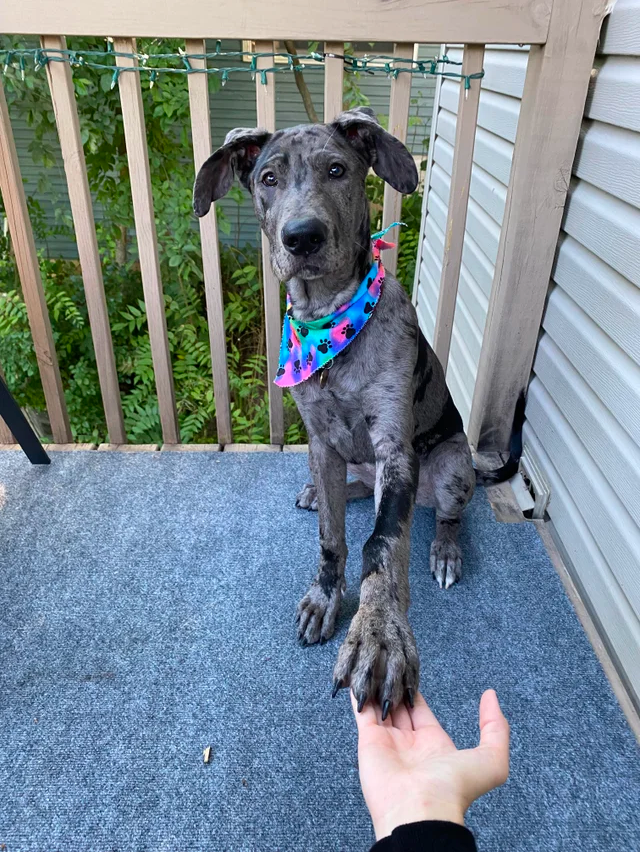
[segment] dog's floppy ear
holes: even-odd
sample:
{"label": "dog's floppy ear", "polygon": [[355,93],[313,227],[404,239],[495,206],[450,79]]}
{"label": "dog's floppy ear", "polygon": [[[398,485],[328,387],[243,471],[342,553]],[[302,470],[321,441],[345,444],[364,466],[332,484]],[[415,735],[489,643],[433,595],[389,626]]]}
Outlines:
{"label": "dog's floppy ear", "polygon": [[398,191],[405,194],[412,193],[418,185],[418,172],[412,156],[403,143],[382,128],[371,109],[366,107],[358,107],[341,113],[331,125],[343,134],[346,138],[380,177]]}
{"label": "dog's floppy ear", "polygon": [[250,175],[262,148],[272,134],[262,128],[235,128],[228,133],[223,146],[215,151],[200,168],[195,181],[193,193],[193,208],[197,216],[201,217],[207,214],[213,201],[223,197],[231,187],[235,173],[246,188]]}

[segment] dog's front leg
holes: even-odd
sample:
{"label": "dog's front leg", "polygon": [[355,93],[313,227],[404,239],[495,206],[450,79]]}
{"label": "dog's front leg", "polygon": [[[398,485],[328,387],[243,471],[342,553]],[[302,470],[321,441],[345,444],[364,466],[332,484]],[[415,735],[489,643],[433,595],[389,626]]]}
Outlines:
{"label": "dog's front leg", "polygon": [[307,593],[298,605],[298,637],[304,645],[324,641],[332,636],[345,585],[344,574],[347,552],[345,533],[346,487],[346,462],[331,448],[312,436],[309,448],[309,461],[317,494],[320,546],[320,559],[317,573]]}
{"label": "dog's front leg", "polygon": [[364,546],[359,609],[352,621],[348,634],[339,652],[334,671],[334,693],[342,687],[352,686],[360,710],[367,699],[377,700],[383,708],[383,717],[406,696],[411,704],[419,682],[419,661],[414,637],[407,618],[409,599],[408,573],[411,523],[419,470],[417,458],[410,443],[401,443],[387,438],[374,441],[376,460],[376,521],[374,531]]}

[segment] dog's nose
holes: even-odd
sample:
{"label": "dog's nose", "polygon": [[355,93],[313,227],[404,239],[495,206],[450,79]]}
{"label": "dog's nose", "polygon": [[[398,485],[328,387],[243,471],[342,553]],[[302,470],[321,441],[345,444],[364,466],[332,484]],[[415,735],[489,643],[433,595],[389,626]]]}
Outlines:
{"label": "dog's nose", "polygon": [[283,228],[281,233],[283,245],[290,253],[296,256],[300,255],[307,256],[317,252],[327,239],[327,227],[318,219],[312,216],[311,218],[291,219]]}

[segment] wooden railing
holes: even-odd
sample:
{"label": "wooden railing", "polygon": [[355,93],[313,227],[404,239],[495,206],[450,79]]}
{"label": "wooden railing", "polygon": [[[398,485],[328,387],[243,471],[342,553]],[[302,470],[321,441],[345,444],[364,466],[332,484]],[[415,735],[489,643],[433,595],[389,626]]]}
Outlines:
{"label": "wooden railing", "polygon": [[[471,442],[505,447],[516,397],[528,380],[549,277],[597,39],[606,0],[397,0],[363,0],[355,7],[331,0],[319,4],[280,0],[267,4],[254,0],[218,3],[214,12],[199,0],[159,6],[151,0],[112,0],[107,4],[73,0],[23,0],[2,6],[0,31],[15,34],[111,35],[117,29],[114,47],[118,54],[134,54],[136,36],[183,38],[188,54],[203,54],[205,38],[255,38],[257,52],[272,53],[274,38],[325,40],[325,120],[332,120],[342,107],[344,40],[394,40],[396,57],[411,58],[415,43],[464,43],[463,75],[481,71],[485,43],[527,43],[531,48],[502,232],[469,429]],[[126,438],[88,181],[69,64],[52,62],[47,69],[65,170],[110,443],[125,444]],[[135,225],[164,444],[178,445],[180,437],[164,306],[139,73],[121,73],[118,79],[130,175]],[[0,81],[0,184],[55,442],[71,443],[72,437],[5,95]],[[461,262],[481,81],[473,78],[461,88],[443,266],[434,344],[441,361],[447,363]],[[232,442],[219,246],[214,209],[200,223],[218,438],[221,445]],[[281,326],[279,282],[271,270],[267,240],[262,238],[267,367],[270,379],[277,369]],[[194,73],[188,77],[195,169],[210,155],[211,139],[207,75]],[[399,74],[391,83],[388,129],[404,142],[407,133],[411,75]],[[267,75],[266,83],[255,75],[258,125],[275,131],[276,74]],[[280,446],[284,439],[282,391],[269,382],[270,442]],[[384,194],[383,224],[399,219],[401,198],[387,185]],[[63,35],[42,35],[43,48],[64,50]],[[121,69],[137,61],[134,57],[116,56]],[[242,22],[251,22],[253,33],[241,32]],[[258,71],[272,62],[265,57],[258,60]],[[203,68],[204,60],[192,59],[192,68]],[[397,254],[386,262],[395,271]]]}

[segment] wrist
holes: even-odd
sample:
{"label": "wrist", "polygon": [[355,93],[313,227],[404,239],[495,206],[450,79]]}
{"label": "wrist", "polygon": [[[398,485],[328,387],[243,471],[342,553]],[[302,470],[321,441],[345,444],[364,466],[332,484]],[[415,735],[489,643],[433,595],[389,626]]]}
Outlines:
{"label": "wrist", "polygon": [[396,827],[411,823],[430,820],[449,821],[464,826],[464,808],[459,804],[446,802],[417,800],[413,801],[408,800],[397,806],[391,806],[383,813],[375,817],[372,816],[375,834],[377,840],[388,837]]}

